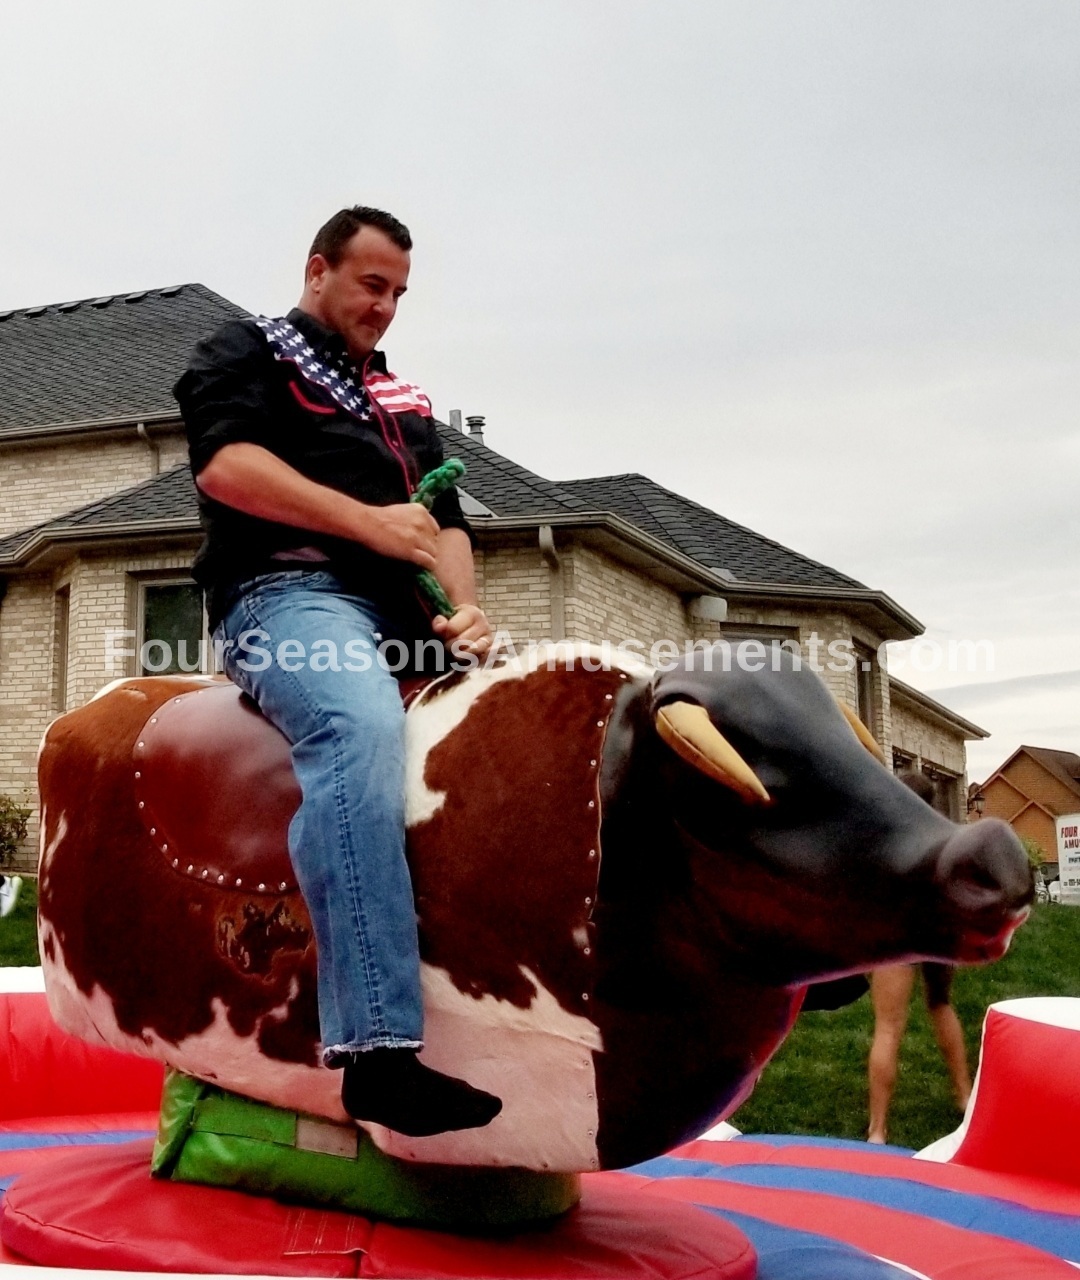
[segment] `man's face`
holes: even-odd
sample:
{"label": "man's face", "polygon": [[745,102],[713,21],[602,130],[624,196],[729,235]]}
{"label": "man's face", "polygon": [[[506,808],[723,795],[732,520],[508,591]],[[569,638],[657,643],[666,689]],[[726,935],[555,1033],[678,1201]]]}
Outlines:
{"label": "man's face", "polygon": [[410,253],[399,248],[380,229],[364,225],[350,239],[338,264],[332,267],[321,255],[316,254],[309,260],[301,308],[344,337],[351,355],[362,361],[373,351],[394,317],[399,299],[406,291],[410,265]]}

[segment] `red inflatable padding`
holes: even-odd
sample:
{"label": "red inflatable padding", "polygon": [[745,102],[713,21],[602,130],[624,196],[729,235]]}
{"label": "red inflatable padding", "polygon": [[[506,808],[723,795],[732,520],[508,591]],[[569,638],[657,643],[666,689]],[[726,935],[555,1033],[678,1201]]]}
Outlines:
{"label": "red inflatable padding", "polygon": [[582,1205],[548,1227],[514,1235],[478,1239],[375,1223],[343,1213],[283,1205],[265,1198],[222,1189],[153,1180],[149,1177],[150,1142],[71,1150],[17,1179],[5,1197],[0,1230],[5,1247],[40,1265],[76,1268],[305,1276],[371,1276],[436,1280],[491,1280],[508,1277],[526,1280],[755,1280],[756,1254],[744,1235],[728,1223],[687,1203],[640,1196],[632,1178],[586,1176]]}
{"label": "red inflatable padding", "polygon": [[968,1117],[966,1132],[951,1162],[955,1164],[1080,1186],[1080,1106],[1076,1089],[1080,1076],[1080,1031],[1021,1017],[991,1006],[985,1019],[977,1090]]}
{"label": "red inflatable padding", "polygon": [[109,1112],[158,1111],[164,1070],[159,1063],[88,1044],[60,1030],[51,1017],[44,994],[37,993],[0,993],[0,1122],[21,1120],[28,1117],[70,1116]]}
{"label": "red inflatable padding", "polygon": [[157,1131],[160,1107],[155,1106],[144,1110],[26,1117],[0,1121],[0,1134],[90,1134],[107,1131]]}

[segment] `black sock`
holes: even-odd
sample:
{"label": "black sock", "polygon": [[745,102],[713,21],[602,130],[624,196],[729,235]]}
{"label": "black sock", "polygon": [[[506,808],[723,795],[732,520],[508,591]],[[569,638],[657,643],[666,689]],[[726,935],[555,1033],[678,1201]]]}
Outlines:
{"label": "black sock", "polygon": [[418,1060],[416,1050],[405,1048],[378,1048],[352,1054],[343,1066],[342,1103],[347,1113],[355,1119],[378,1123],[405,1135],[417,1137],[483,1126],[489,1123],[503,1108],[498,1097],[473,1087],[464,1081],[432,1070]]}

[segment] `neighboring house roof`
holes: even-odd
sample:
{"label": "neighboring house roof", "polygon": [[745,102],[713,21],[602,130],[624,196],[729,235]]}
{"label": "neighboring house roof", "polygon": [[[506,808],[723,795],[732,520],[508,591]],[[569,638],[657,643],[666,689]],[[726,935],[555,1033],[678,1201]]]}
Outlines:
{"label": "neighboring house roof", "polygon": [[1051,775],[1080,798],[1080,755],[1067,751],[1027,746],[1022,746],[1021,750],[1025,751]]}
{"label": "neighboring house roof", "polygon": [[1005,775],[1005,771],[1021,754],[1026,754],[1059,783],[1080,799],[1080,755],[1067,751],[1021,745],[995,770],[987,778],[977,789],[983,790],[997,779],[1003,781],[1022,795],[1027,794]]}
{"label": "neighboring house roof", "polygon": [[200,284],[184,285],[0,313],[0,440],[98,425],[178,417],[171,387],[188,362],[194,342],[229,319],[246,314],[243,309]]}
{"label": "neighboring house roof", "polygon": [[746,528],[681,495],[667,489],[643,475],[633,473],[561,482],[561,489],[586,502],[588,509],[611,511],[713,570],[732,575],[741,582],[801,585],[820,588],[865,589],[858,581]]}

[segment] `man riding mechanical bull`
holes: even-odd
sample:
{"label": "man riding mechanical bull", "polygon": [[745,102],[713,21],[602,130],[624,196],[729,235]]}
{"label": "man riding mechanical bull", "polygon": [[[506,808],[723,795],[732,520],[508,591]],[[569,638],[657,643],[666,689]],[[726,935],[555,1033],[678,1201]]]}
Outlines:
{"label": "man riding mechanical bull", "polygon": [[[407,697],[377,651],[383,640],[451,652],[474,667],[491,651],[491,628],[476,602],[468,529],[453,491],[420,506],[443,459],[426,397],[390,372],[375,348],[407,284],[409,234],[390,215],[361,207],[335,214],[313,243],[301,306],[284,319],[233,321],[201,345],[178,386],[208,538],[196,562],[231,683],[191,676],[122,680],[49,726],[39,757],[42,839],[39,928],[51,1010],[67,1031],[166,1062],[178,1077],[338,1126],[351,1116],[382,1155],[411,1164],[561,1173],[620,1167],[662,1153],[735,1109],[790,1028],[809,986],[899,960],[989,961],[1001,955],[1031,902],[1031,873],[1015,835],[994,819],[958,827],[896,781],[867,729],[790,653],[761,672],[726,663],[719,648],[660,672],[629,656],[535,650],[416,684]],[[106,870],[118,888],[116,907],[89,909],[87,886]]]}
{"label": "man riding mechanical bull", "polygon": [[[232,320],[200,344],[174,391],[185,420],[205,537],[193,575],[210,593],[210,617],[228,674],[288,740],[302,799],[289,831],[289,849],[317,939],[319,1014],[324,1065],[343,1069],[342,1103],[347,1114],[415,1137],[487,1125],[500,1110],[501,1100],[419,1062],[423,1025],[416,918],[405,852],[405,714],[394,674],[373,656],[383,641],[439,638],[457,655],[487,655],[493,632],[477,601],[468,527],[453,489],[438,496],[430,509],[409,500],[423,477],[444,461],[429,402],[421,389],[391,373],[378,347],[409,282],[411,240],[407,227],[382,210],[357,206],[337,212],[318,232],[310,250],[300,304],[282,320]],[[433,571],[454,608],[450,617],[430,616],[416,590],[416,569]],[[303,658],[319,641],[368,658],[328,671]]]}

